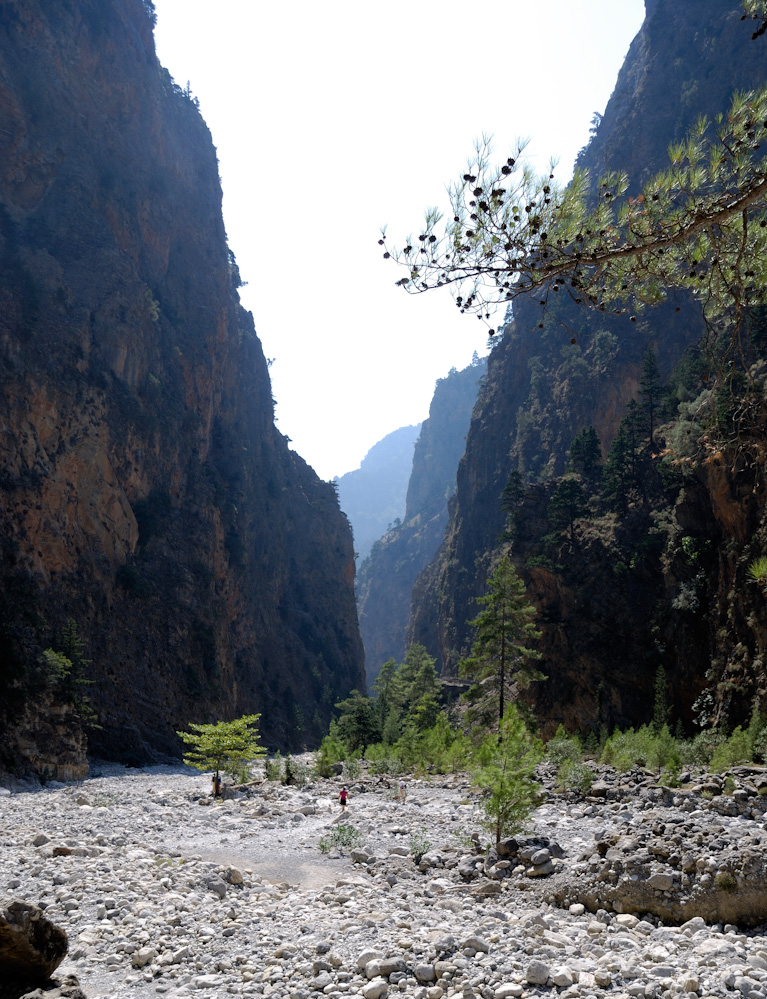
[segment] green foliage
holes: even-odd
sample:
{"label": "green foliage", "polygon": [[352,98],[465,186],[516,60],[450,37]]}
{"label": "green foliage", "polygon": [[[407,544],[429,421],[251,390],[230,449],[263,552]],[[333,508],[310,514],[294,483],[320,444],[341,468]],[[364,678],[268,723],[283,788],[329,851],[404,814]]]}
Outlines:
{"label": "green foliage", "polygon": [[[532,291],[543,304],[558,291],[601,311],[628,300],[635,308],[660,302],[668,288],[684,289],[700,300],[708,323],[729,335],[725,351],[737,351],[743,316],[766,299],[767,289],[767,165],[763,150],[767,127],[767,86],[757,91],[733,96],[730,111],[711,120],[701,117],[685,139],[669,147],[670,168],[650,178],[637,197],[628,197],[629,177],[623,172],[607,172],[595,187],[580,169],[564,190],[552,183],[553,172],[537,177],[524,160],[525,143],[521,143],[499,168],[492,164],[489,139],[477,144],[475,156],[450,190],[450,208],[443,227],[441,211],[429,209],[418,237],[397,250],[382,237],[385,258],[393,258],[405,271],[398,284],[413,294],[448,285],[453,289],[458,309],[485,317],[494,309]],[[621,303],[619,312],[631,311]]]}
{"label": "green foliage", "polygon": [[352,759],[345,761],[343,768],[343,775],[346,779],[351,780],[359,778],[362,770],[360,761],[357,759]]}
{"label": "green foliage", "polygon": [[80,719],[87,727],[98,728],[96,713],[92,709],[83,689],[92,683],[86,676],[86,672],[91,662],[84,654],[84,644],[79,635],[75,620],[70,616],[61,631],[54,638],[53,646],[44,649],[41,656],[39,673],[45,686],[55,687],[68,702],[73,704]]}
{"label": "green foliage", "polygon": [[663,727],[668,725],[670,713],[670,709],[668,703],[668,687],[666,674],[662,665],[659,665],[656,672],[654,688],[654,704],[653,723],[657,732],[661,731]]}
{"label": "green foliage", "polygon": [[189,723],[189,732],[178,731],[177,734],[190,748],[184,756],[184,763],[200,770],[214,770],[217,777],[221,771],[237,778],[243,766],[256,759],[264,756],[266,751],[259,743],[257,725],[261,714],[245,715],[230,722],[221,721],[211,724]]}
{"label": "green foliage", "polygon": [[378,747],[369,747],[367,757],[370,763],[370,773],[376,776],[398,776],[405,771],[401,761],[397,756],[392,754],[391,747],[380,746]]}
{"label": "green foliage", "polygon": [[594,773],[586,764],[579,760],[565,759],[559,768],[557,774],[557,783],[559,787],[586,796],[590,791],[594,778]]}
{"label": "green foliage", "polygon": [[410,853],[416,865],[419,864],[424,854],[428,852],[432,845],[424,831],[413,833],[410,839],[409,846]]}
{"label": "green foliage", "polygon": [[535,805],[539,786],[533,779],[535,767],[542,755],[542,743],[529,733],[515,705],[511,705],[504,713],[498,734],[489,734],[476,751],[472,773],[473,780],[484,793],[483,804],[486,826],[495,836],[495,842],[524,828]]}
{"label": "green foliage", "polygon": [[574,438],[569,451],[569,468],[580,476],[594,488],[601,478],[602,456],[601,446],[597,432],[593,425],[583,429]]}
{"label": "green foliage", "polygon": [[693,739],[681,744],[681,750],[680,754],[683,764],[696,767],[707,768],[716,749],[725,741],[725,737],[717,729],[707,729],[697,734]]}
{"label": "green foliage", "polygon": [[527,600],[524,582],[518,575],[510,558],[503,556],[487,583],[490,592],[476,601],[485,607],[476,618],[467,623],[477,630],[470,656],[459,663],[460,673],[477,681],[469,692],[469,699],[474,702],[473,717],[486,725],[494,717],[500,722],[504,716],[507,697],[511,694],[513,686],[524,688],[545,676],[532,664],[541,658],[541,653],[531,648],[529,644],[541,636],[533,621],[537,609]]}
{"label": "green foliage", "polygon": [[749,565],[747,571],[749,578],[758,585],[762,587],[767,595],[767,556],[762,555],[753,560]]}
{"label": "green foliage", "polygon": [[341,852],[345,850],[350,850],[361,844],[364,839],[363,835],[357,827],[347,824],[339,824],[332,829],[327,835],[320,838],[318,845],[321,853],[326,854],[335,848]]}
{"label": "green foliage", "polygon": [[714,885],[717,890],[729,893],[734,892],[737,888],[737,880],[734,874],[727,870],[717,872],[714,878]]}
{"label": "green foliage", "polygon": [[658,412],[664,395],[661,378],[655,351],[652,346],[648,346],[644,353],[642,361],[642,369],[639,382],[640,393],[642,400],[640,408],[645,421],[645,425],[650,445],[654,444],[654,433],[657,422]]}
{"label": "green foliage", "polygon": [[546,759],[554,765],[560,766],[567,761],[576,762],[581,760],[583,753],[578,737],[569,737],[560,723],[555,734],[546,744]]}
{"label": "green foliage", "polygon": [[373,700],[363,695],[357,690],[353,690],[347,698],[337,703],[336,707],[341,713],[337,721],[337,731],[338,737],[344,744],[349,753],[364,752],[367,745],[380,740],[381,734],[381,728]]}
{"label": "green foliage", "polygon": [[748,730],[744,730],[741,726],[737,726],[727,740],[715,750],[710,762],[710,768],[712,772],[719,773],[739,764],[751,761],[753,757],[753,742]]}
{"label": "green foliage", "polygon": [[575,520],[589,516],[590,512],[586,502],[587,498],[584,488],[579,478],[573,475],[567,475],[559,480],[547,509],[547,515],[550,523],[556,530],[567,530],[571,544],[575,544],[576,540],[575,529]]}
{"label": "green foliage", "polygon": [[51,647],[43,650],[42,656],[45,677],[50,684],[54,685],[68,679],[71,674],[73,667],[71,660],[62,653],[54,651]]}
{"label": "green foliage", "polygon": [[310,769],[306,764],[290,755],[286,755],[284,762],[284,772],[282,778],[282,783],[289,785],[303,786],[309,780],[310,774]]}
{"label": "green foliage", "polygon": [[283,767],[283,760],[279,750],[273,755],[273,758],[264,758],[264,770],[265,778],[270,781],[282,781],[284,772]]}
{"label": "green foliage", "polygon": [[625,772],[635,767],[650,768],[660,774],[664,769],[672,771],[680,766],[680,754],[677,742],[665,724],[658,732],[654,725],[645,725],[635,731],[632,727],[623,732],[615,732],[606,742],[601,755],[601,762],[614,766],[619,772]]}

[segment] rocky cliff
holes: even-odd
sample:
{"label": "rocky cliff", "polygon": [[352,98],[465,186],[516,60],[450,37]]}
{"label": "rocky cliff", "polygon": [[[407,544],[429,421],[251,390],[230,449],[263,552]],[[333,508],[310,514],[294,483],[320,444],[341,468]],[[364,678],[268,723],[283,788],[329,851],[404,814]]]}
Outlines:
{"label": "rocky cliff", "polygon": [[[648,345],[654,348],[663,378],[667,378],[687,350],[699,343],[703,329],[698,309],[679,296],[629,325],[628,319],[559,306],[543,315],[535,302],[520,300],[489,360],[487,380],[472,421],[446,536],[438,557],[416,582],[407,640],[423,642],[449,676],[473,639],[466,621],[474,615],[501,538],[506,533],[538,609],[548,681],[530,694],[546,732],[564,720],[570,728],[645,722],[653,709],[653,677],[664,667],[678,718],[689,725],[706,687],[713,686],[709,718],[724,717],[721,691],[734,645],[746,650],[738,656],[752,664],[765,640],[756,595],[745,583],[744,565],[758,548],[760,472],[723,458],[716,474],[710,461],[682,483],[661,482],[647,471],[657,502],[643,497],[630,516],[582,533],[578,549],[547,558],[543,540],[553,528],[545,516],[557,479],[565,470],[568,449],[579,430],[593,425],[606,452],[630,401],[638,396],[642,356]],[[595,181],[605,169],[627,169],[635,190],[648,175],[664,167],[668,143],[682,136],[701,113],[712,116],[728,107],[733,90],[760,86],[767,78],[767,60],[736,2],[659,0],[648,4],[645,22],[631,47],[597,133],[578,158]],[[515,472],[526,487],[511,540],[501,494]],[[679,400],[694,398],[704,388],[709,374],[701,367]],[[736,510],[753,488],[746,528],[731,529]],[[694,570],[680,545],[682,536],[700,545]],[[739,718],[756,692],[752,682],[740,696]],[[682,593],[693,593],[693,577],[700,578],[694,606]],[[712,476],[719,480],[716,501],[710,490]],[[744,594],[740,607],[732,586]]]}
{"label": "rocky cliff", "polygon": [[368,686],[372,683],[384,662],[391,657],[401,663],[406,653],[405,635],[413,584],[417,576],[431,560],[440,545],[447,521],[447,503],[455,488],[457,466],[465,447],[465,440],[481,379],[486,370],[486,360],[476,357],[471,365],[459,372],[454,369],[445,377],[437,381],[427,420],[423,424],[415,447],[407,493],[407,503],[403,521],[389,530],[374,544],[369,557],[361,565],[358,579],[357,596],[361,633],[365,649]]}
{"label": "rocky cliff", "polygon": [[[364,680],[353,593],[354,567],[351,535],[330,483],[321,482],[275,429],[268,369],[250,315],[239,306],[237,266],[225,240],[215,147],[194,102],[156,61],[152,33],[152,4],[141,0],[9,0],[0,7],[0,350],[3,375],[0,399],[0,638],[4,766],[24,766],[61,776],[83,768],[83,691],[99,725],[87,733],[92,753],[133,762],[180,750],[174,731],[189,721],[209,721],[261,710],[263,739],[272,746],[292,747],[319,737],[335,701]],[[57,672],[43,650],[64,651],[61,637],[73,621],[83,648],[74,669],[89,683],[72,696],[74,678]],[[34,754],[35,738],[45,728],[46,755]],[[51,738],[53,715],[68,732]]]}

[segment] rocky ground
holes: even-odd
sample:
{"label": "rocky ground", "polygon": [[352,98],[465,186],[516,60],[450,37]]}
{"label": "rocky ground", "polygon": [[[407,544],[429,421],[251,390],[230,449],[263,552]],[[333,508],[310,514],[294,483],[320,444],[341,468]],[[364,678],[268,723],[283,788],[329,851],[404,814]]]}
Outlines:
{"label": "rocky ground", "polygon": [[[341,778],[292,788],[264,782],[225,802],[210,800],[210,777],[179,767],[140,771],[106,767],[80,785],[0,793],[0,888],[3,905],[13,898],[39,904],[69,935],[71,949],[56,975],[76,975],[88,999],[206,994],[305,999],[318,995],[372,999],[401,993],[414,999],[501,999],[556,993],[566,998],[720,996],[733,991],[750,999],[767,999],[767,894],[764,855],[767,790],[756,770],[740,770],[730,779],[688,775],[684,789],[663,789],[645,772],[619,776],[605,769],[587,798],[553,793],[551,775],[543,775],[548,790],[528,834],[488,851],[477,848],[481,824],[478,798],[463,776],[408,782],[407,803],[397,803],[393,781],[368,777],[349,784],[352,799],[344,816],[337,805]],[[362,837],[357,849],[323,854],[318,846],[339,824],[356,826]]]}

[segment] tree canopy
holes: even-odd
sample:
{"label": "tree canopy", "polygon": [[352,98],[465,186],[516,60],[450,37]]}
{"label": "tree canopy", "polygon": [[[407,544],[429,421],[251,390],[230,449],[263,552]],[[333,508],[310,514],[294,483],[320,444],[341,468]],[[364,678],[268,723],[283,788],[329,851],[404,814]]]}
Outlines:
{"label": "tree canopy", "polygon": [[211,724],[189,723],[188,727],[192,731],[180,731],[176,734],[190,747],[183,758],[186,764],[201,770],[214,770],[217,779],[222,770],[236,779],[247,763],[266,754],[265,748],[260,745],[257,729],[260,714],[252,714],[227,722],[221,721]]}
{"label": "tree canopy", "polygon": [[[627,173],[610,171],[594,186],[586,170],[577,170],[569,186],[557,187],[552,174],[537,176],[525,162],[522,142],[500,167],[492,164],[490,139],[483,137],[465,171],[450,188],[450,216],[445,220],[437,208],[428,209],[419,235],[396,249],[382,232],[383,257],[395,259],[407,272],[396,283],[412,294],[451,285],[458,308],[489,322],[494,308],[531,293],[545,306],[552,294],[568,295],[577,303],[634,317],[634,310],[661,301],[669,288],[686,289],[701,301],[708,322],[731,333],[726,353],[739,350],[739,335],[746,311],[764,301],[767,290],[767,160],[762,151],[767,135],[767,88],[734,95],[730,110],[711,120],[701,117],[686,139],[669,147],[670,165],[631,197]],[[766,4],[759,0],[752,13],[765,13]]]}
{"label": "tree canopy", "polygon": [[513,686],[524,688],[534,681],[546,678],[533,664],[542,657],[540,653],[528,644],[541,636],[534,623],[536,609],[527,599],[524,582],[518,575],[509,556],[503,556],[488,581],[488,593],[476,599],[484,608],[477,617],[468,623],[477,630],[470,656],[459,663],[460,675],[474,678],[477,682],[469,692],[470,697],[479,706],[474,715],[491,724],[493,714],[499,724],[504,715],[506,702]]}

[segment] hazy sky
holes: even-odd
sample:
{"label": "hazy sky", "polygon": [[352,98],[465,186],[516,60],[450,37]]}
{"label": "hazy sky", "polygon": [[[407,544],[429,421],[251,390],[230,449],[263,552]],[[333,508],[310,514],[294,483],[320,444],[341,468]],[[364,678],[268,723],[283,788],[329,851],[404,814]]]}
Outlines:
{"label": "hazy sky", "polygon": [[230,244],[247,287],[240,290],[243,303],[251,311],[271,369],[279,428],[323,479],[355,469],[371,446],[392,430],[425,419],[436,379],[470,362],[473,351],[486,352],[487,330],[473,317],[460,315],[446,289],[412,297],[394,285],[401,275],[377,244],[380,226],[387,223],[395,244],[419,228],[427,206],[447,206],[446,185],[462,172],[475,140],[483,133],[492,133],[498,158],[505,159],[518,136],[529,137],[542,170],[552,155],[560,160],[559,178],[566,181],[578,150],[587,142],[592,114],[604,111],[622,61],[644,15],[644,0],[463,0],[354,0],[156,0],[158,56],[180,86],[189,82],[217,146],[224,194],[224,215]]}

